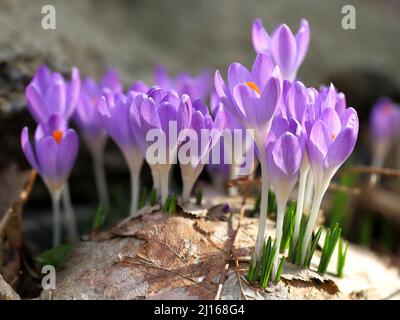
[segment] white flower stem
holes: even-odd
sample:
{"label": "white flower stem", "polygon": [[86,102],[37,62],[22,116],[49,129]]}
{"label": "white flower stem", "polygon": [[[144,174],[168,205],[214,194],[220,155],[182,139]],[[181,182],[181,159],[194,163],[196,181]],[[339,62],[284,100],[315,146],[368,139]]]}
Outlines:
{"label": "white flower stem", "polygon": [[109,210],[109,200],[107,184],[105,172],[104,161],[104,156],[103,152],[99,152],[98,154],[91,154],[93,155],[94,167],[94,172],[97,190],[100,202],[104,209],[107,211]]}
{"label": "white flower stem", "polygon": [[[372,162],[372,166],[380,168],[384,166],[385,161],[389,148],[386,143],[380,143],[382,144],[377,144],[375,149],[374,152]],[[380,175],[376,173],[373,173],[370,178],[370,181],[371,185],[375,185],[379,183],[380,177]]]}
{"label": "white flower stem", "polygon": [[69,184],[70,183],[66,182],[65,185],[63,192],[62,191],[64,210],[64,216],[66,224],[67,230],[67,236],[69,243],[73,243],[77,242],[79,238],[78,233],[78,229],[74,210],[72,205],[70,193]]}
{"label": "white flower stem", "polygon": [[261,252],[265,235],[265,231],[267,215],[268,203],[268,177],[267,170],[265,162],[261,160],[261,177],[262,181],[261,186],[261,192],[260,213],[258,230],[255,247],[252,260],[253,260],[253,263],[257,263],[261,256]]}
{"label": "white flower stem", "polygon": [[131,217],[135,217],[137,213],[138,202],[139,194],[140,171],[138,172],[130,167],[131,194],[130,215]]}
{"label": "white flower stem", "polygon": [[276,243],[276,253],[274,258],[273,271],[273,278],[275,278],[276,273],[278,266],[278,259],[283,230],[283,224],[286,206],[287,200],[283,201],[281,199],[277,200],[277,210],[276,231],[275,239]]}
{"label": "white flower stem", "polygon": [[123,152],[125,158],[129,169],[131,186],[130,212],[129,215],[134,218],[137,214],[138,201],[140,188],[139,187],[140,178],[140,174],[144,159],[139,151],[135,149],[125,148],[121,148]]}
{"label": "white flower stem", "polygon": [[306,185],[308,173],[309,171],[309,167],[307,166],[308,167],[300,170],[298,191],[297,204],[295,218],[295,223],[293,237],[293,243],[295,244],[297,241],[299,234],[300,227],[303,211],[304,202]]}
{"label": "white flower stem", "polygon": [[204,166],[203,164],[199,164],[195,167],[193,167],[189,164],[180,164],[182,180],[183,184],[182,198],[183,202],[188,202],[194,185],[198,178]]}
{"label": "white flower stem", "polygon": [[[236,177],[236,173],[237,165],[233,160],[231,165],[230,163],[230,179],[235,179]],[[238,187],[236,186],[231,186],[228,190],[228,195],[232,197],[237,196],[238,194]]]}
{"label": "white flower stem", "polygon": [[53,242],[53,247],[60,245],[61,241],[61,212],[60,203],[62,191],[62,189],[55,191],[50,191],[52,201],[53,213],[53,237],[52,244]]}
{"label": "white flower stem", "polygon": [[164,205],[169,195],[169,176],[171,165],[169,164],[164,164],[158,166],[159,175],[161,187],[161,201],[162,205]]}
{"label": "white flower stem", "polygon": [[310,240],[311,240],[312,233],[314,229],[317,218],[322,201],[322,199],[326,189],[320,188],[315,188],[313,203],[312,207],[305,234],[302,246],[302,251],[301,264],[304,264],[305,259]]}
{"label": "white flower stem", "polygon": [[303,208],[303,212],[307,214],[310,212],[311,208],[312,201],[314,188],[314,183],[313,172],[310,170],[308,171],[306,182],[306,188],[304,198]]}

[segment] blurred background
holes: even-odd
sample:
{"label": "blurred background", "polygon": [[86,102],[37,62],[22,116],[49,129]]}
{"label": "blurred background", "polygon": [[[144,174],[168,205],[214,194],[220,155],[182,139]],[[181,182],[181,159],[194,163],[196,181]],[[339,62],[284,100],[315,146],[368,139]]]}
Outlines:
{"label": "blurred background", "polygon": [[[20,133],[23,126],[35,127],[26,109],[23,92],[39,64],[45,63],[68,76],[72,66],[79,67],[82,76],[99,77],[109,66],[117,69],[126,88],[135,80],[141,79],[152,85],[154,68],[160,64],[164,65],[174,74],[185,69],[195,74],[202,68],[225,70],[234,60],[250,67],[255,55],[251,40],[251,25],[255,18],[260,17],[269,33],[280,23],[287,23],[295,33],[302,18],[307,18],[311,28],[310,48],[298,76],[309,87],[332,83],[346,95],[348,105],[355,107],[361,117],[360,137],[351,163],[370,165],[370,146],[368,131],[368,120],[371,108],[379,97],[387,96],[400,103],[400,2],[396,0],[323,1],[311,0],[254,0],[250,1],[234,0],[156,0],[152,1],[104,0],[58,0],[1,0],[0,8],[0,170],[15,162],[22,168],[29,168],[20,148]],[[350,192],[330,192],[327,225],[340,222],[345,229],[344,235],[352,241],[366,245],[377,251],[390,253],[399,256],[400,214],[400,177],[384,176],[381,181],[380,191],[392,205],[384,209],[369,202],[370,196],[357,196]],[[97,206],[97,201],[89,154],[82,142],[77,164],[71,176],[72,199],[82,222],[82,232],[87,231]],[[39,248],[47,248],[50,238],[50,200],[41,180],[37,179],[33,192],[24,212],[24,228],[27,239],[32,239]],[[111,200],[124,216],[129,192],[129,181],[127,168],[117,148],[109,140],[106,157],[107,175],[110,186]],[[42,6],[52,4],[56,10],[56,30],[42,30]],[[356,30],[342,29],[342,6],[352,4],[356,10]],[[338,183],[357,189],[369,178],[364,175],[338,175]],[[395,168],[394,156],[390,155],[385,166]],[[150,182],[145,170],[142,177],[145,184]]]}

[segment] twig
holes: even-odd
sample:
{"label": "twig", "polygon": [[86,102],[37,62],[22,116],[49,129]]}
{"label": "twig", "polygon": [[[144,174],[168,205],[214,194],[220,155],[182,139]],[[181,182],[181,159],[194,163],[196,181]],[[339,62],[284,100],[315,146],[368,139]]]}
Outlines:
{"label": "twig", "polygon": [[336,192],[343,192],[347,193],[351,195],[358,195],[361,193],[361,189],[359,188],[354,188],[343,185],[340,185],[336,183],[332,182],[331,182],[329,186],[329,190]]}
{"label": "twig", "polygon": [[235,258],[236,272],[241,292],[241,293],[245,300],[248,300],[246,294],[244,292],[243,286],[242,284],[240,272],[238,260],[236,259]]}
{"label": "twig", "polygon": [[227,263],[224,267],[223,273],[221,275],[221,279],[219,285],[218,283],[218,288],[215,298],[214,296],[214,300],[219,300],[220,298],[221,293],[223,288],[224,282],[225,281],[223,281],[226,275],[226,273],[229,268],[229,263]]}
{"label": "twig", "polygon": [[[237,228],[236,228],[232,237],[230,250],[229,251],[231,257],[233,256],[232,251],[239,229],[241,225],[242,219],[244,215],[245,209],[245,205],[247,197],[245,196],[244,195],[242,202],[242,206],[241,204],[239,219]],[[224,270],[222,271],[220,281],[216,295],[213,300],[219,300],[223,287],[225,280],[226,274],[229,268],[229,263],[228,263],[224,266]],[[233,216],[234,215],[231,215],[231,221]]]}
{"label": "twig", "polygon": [[360,165],[358,166],[351,166],[343,169],[339,172],[339,176],[345,173],[374,173],[383,175],[394,176],[400,177],[400,170],[393,169],[389,168],[383,168],[379,167],[367,166]]}

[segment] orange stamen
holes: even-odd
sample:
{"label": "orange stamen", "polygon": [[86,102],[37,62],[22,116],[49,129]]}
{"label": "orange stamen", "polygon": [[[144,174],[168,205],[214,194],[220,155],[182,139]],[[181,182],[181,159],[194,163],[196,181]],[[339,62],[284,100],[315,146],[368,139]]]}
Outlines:
{"label": "orange stamen", "polygon": [[260,90],[257,85],[253,82],[246,82],[246,85],[252,89],[257,93],[260,95],[261,94]]}
{"label": "orange stamen", "polygon": [[333,140],[335,139],[335,134],[331,134],[332,141]]}
{"label": "orange stamen", "polygon": [[57,144],[59,144],[63,136],[63,132],[59,130],[54,130],[56,131],[53,131],[52,135],[55,140]]}

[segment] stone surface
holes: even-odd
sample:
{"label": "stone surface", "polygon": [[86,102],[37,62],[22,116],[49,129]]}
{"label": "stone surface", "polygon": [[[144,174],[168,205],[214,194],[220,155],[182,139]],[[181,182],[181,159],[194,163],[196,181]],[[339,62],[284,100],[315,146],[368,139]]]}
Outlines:
{"label": "stone surface", "polygon": [[20,298],[19,296],[12,288],[3,278],[1,274],[0,275],[0,300],[20,300]]}

